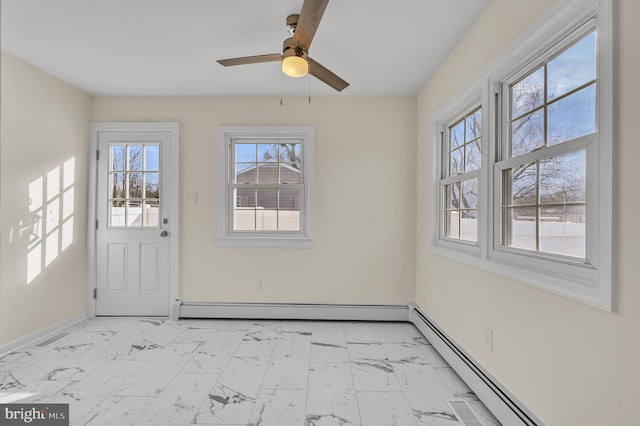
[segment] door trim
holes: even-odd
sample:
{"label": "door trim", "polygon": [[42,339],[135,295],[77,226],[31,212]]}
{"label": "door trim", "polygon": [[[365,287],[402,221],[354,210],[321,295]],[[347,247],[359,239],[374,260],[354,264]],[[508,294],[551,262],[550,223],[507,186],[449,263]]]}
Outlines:
{"label": "door trim", "polygon": [[[176,306],[173,302],[179,299],[179,214],[180,210],[179,187],[179,122],[91,122],[90,127],[88,191],[87,228],[87,258],[86,309],[87,317],[92,318],[96,316],[96,301],[93,297],[94,291],[97,287],[96,231],[95,226],[97,215],[97,175],[98,171],[96,154],[98,149],[98,134],[105,132],[127,132],[138,131],[169,132],[171,141],[169,154],[170,162],[170,173],[167,186],[168,199],[165,205],[169,210],[171,221],[170,228],[171,236],[170,247],[171,253],[170,260],[169,297],[167,301],[171,317]],[[105,152],[100,155],[107,155]]]}

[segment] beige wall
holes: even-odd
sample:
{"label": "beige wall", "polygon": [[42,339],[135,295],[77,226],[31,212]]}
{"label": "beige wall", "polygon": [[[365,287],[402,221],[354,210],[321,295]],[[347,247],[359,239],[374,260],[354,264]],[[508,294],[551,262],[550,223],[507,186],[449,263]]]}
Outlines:
{"label": "beige wall", "polygon": [[[416,97],[331,97],[313,97],[310,105],[305,98],[285,98],[283,107],[275,97],[221,97],[147,98],[97,97],[92,102],[91,121],[180,121],[180,165],[181,218],[180,297],[188,301],[225,301],[407,303],[414,301],[415,279],[415,174]],[[316,125],[316,191],[315,196],[316,244],[312,249],[245,249],[216,247],[216,207],[218,156],[218,129],[219,125]],[[198,204],[185,204],[184,192],[198,192]],[[258,279],[265,279],[265,290],[256,290]]]}
{"label": "beige wall", "polygon": [[[86,209],[87,147],[90,97],[8,54],[1,52],[1,125],[0,251],[0,344],[14,340],[85,312]],[[49,221],[47,227],[49,237],[39,236],[40,218],[45,210]],[[56,189],[55,178],[59,174],[60,188]],[[69,193],[73,191],[73,202]]]}
{"label": "beige wall", "polygon": [[[416,300],[422,309],[546,423],[552,425],[638,425],[637,399],[640,394],[640,342],[638,331],[640,323],[640,286],[638,282],[638,267],[640,231],[637,220],[640,203],[637,190],[640,180],[636,171],[640,152],[636,122],[639,112],[640,27],[637,18],[640,14],[640,1],[620,0],[619,147],[618,191],[620,202],[616,219],[620,229],[617,247],[619,310],[609,313],[436,256],[427,250],[427,217],[429,209],[429,179],[428,120],[433,111],[458,90],[550,5],[552,1],[495,0],[470,32],[420,93],[418,101],[418,223]],[[483,330],[486,325],[494,330],[494,351],[490,352],[483,346]]]}

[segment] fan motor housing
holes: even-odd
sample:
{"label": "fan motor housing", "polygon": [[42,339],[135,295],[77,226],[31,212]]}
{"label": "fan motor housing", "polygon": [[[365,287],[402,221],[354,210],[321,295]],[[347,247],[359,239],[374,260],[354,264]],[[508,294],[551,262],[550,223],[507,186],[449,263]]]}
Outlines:
{"label": "fan motor housing", "polygon": [[284,40],[283,45],[283,58],[291,56],[298,56],[307,59],[308,57],[307,52],[303,49],[295,45],[292,37]]}

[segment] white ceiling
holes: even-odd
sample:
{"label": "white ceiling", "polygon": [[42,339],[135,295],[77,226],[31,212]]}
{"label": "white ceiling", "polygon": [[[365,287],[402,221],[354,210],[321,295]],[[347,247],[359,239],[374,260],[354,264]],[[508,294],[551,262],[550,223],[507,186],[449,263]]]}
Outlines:
{"label": "white ceiling", "polygon": [[[228,67],[219,66],[217,59],[281,52],[283,40],[288,36],[285,27],[285,16],[301,11],[303,0],[1,0],[0,40],[2,49],[91,95],[280,95],[298,95],[305,94],[320,95],[338,93],[314,78],[293,79],[282,75],[277,62]],[[489,4],[491,0],[330,0],[309,52],[310,56],[351,84],[342,94],[355,95],[416,94]]]}

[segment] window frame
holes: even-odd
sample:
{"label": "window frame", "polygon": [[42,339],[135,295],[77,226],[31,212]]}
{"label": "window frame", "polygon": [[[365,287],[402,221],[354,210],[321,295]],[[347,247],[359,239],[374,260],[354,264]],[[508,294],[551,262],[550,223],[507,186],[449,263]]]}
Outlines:
{"label": "window frame", "polygon": [[[315,128],[311,126],[220,126],[218,142],[218,177],[217,236],[216,240],[218,247],[309,248],[314,244],[313,202],[314,176],[314,154]],[[235,164],[235,155],[233,147],[236,141],[250,141],[254,143],[274,140],[294,140],[301,143],[302,157],[301,165],[302,171],[302,184],[286,184],[301,189],[300,206],[300,231],[239,231],[233,230],[234,190],[238,185],[233,180]],[[264,184],[264,189],[272,189],[285,184]],[[258,187],[263,185],[253,183],[250,187]]]}
{"label": "window frame", "polygon": [[[615,12],[613,0],[584,0],[561,4],[556,3],[481,71],[431,116],[430,150],[432,171],[429,249],[438,254],[559,295],[609,311],[615,310],[613,257],[614,237],[614,173],[615,134],[613,114],[615,96],[614,65],[616,57],[613,28]],[[544,158],[585,149],[587,161],[587,232],[586,261],[565,256],[501,247],[502,230],[501,225],[502,170],[538,157],[535,152],[512,158],[500,155],[507,150],[508,137],[509,85],[536,68],[583,36],[592,26],[596,32],[596,132],[545,149]],[[479,179],[478,210],[478,244],[473,247],[441,238],[444,222],[441,183],[443,172],[442,132],[455,116],[477,100],[479,91],[483,111],[482,148],[482,165]]]}
{"label": "window frame", "polygon": [[[480,90],[473,88],[470,93],[462,98],[471,98],[471,102],[465,101],[454,104],[441,116],[448,117],[444,120],[432,122],[432,129],[435,129],[437,142],[433,154],[437,163],[438,177],[435,190],[436,196],[434,201],[438,207],[437,234],[438,238],[434,241],[437,246],[442,248],[458,250],[466,254],[479,255],[485,237],[480,231],[482,224],[486,222],[484,203],[480,194],[484,192],[483,187],[485,181],[484,160],[487,150],[485,140],[486,117],[481,100]],[[478,179],[478,199],[476,208],[478,216],[477,223],[478,228],[477,241],[450,238],[446,236],[446,220],[445,216],[446,204],[445,186],[451,184],[469,179]],[[460,173],[451,177],[449,170],[445,170],[445,166],[449,168],[448,147],[450,143],[448,133],[452,125],[479,109],[482,111],[481,150],[481,164],[479,168],[469,172]]]}

